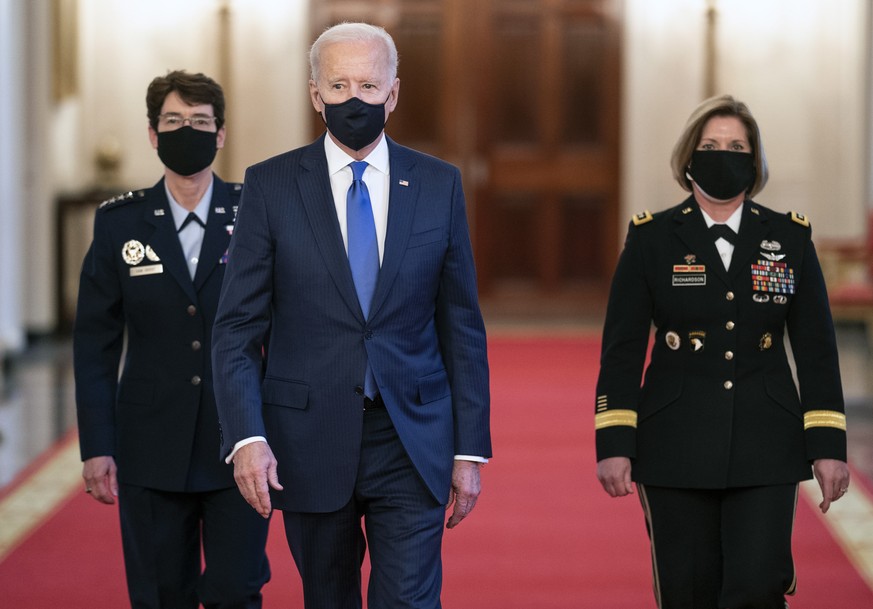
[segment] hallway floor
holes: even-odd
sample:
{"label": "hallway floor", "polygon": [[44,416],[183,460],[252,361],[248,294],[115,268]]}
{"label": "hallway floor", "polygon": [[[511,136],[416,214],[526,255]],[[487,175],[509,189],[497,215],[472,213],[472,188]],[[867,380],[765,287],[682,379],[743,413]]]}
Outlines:
{"label": "hallway floor", "polygon": [[[75,401],[70,340],[40,340],[24,354],[7,364],[0,386],[0,491],[36,458],[76,425]],[[841,367],[848,424],[848,441],[850,462],[856,471],[873,482],[873,347],[873,340],[860,324],[837,324]],[[572,334],[599,334],[599,327],[594,323],[566,321],[547,324],[537,323],[518,324],[510,321],[494,320],[488,323],[489,335],[521,333]]]}

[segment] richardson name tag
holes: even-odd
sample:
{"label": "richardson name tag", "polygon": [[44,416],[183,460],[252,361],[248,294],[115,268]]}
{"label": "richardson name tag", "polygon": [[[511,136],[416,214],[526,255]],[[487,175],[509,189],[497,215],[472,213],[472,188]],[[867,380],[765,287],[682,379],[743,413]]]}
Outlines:
{"label": "richardson name tag", "polygon": [[690,273],[682,273],[680,274],[673,274],[672,279],[672,286],[706,286],[706,274]]}
{"label": "richardson name tag", "polygon": [[130,276],[133,277],[164,273],[162,264],[153,264],[144,266],[130,268]]}

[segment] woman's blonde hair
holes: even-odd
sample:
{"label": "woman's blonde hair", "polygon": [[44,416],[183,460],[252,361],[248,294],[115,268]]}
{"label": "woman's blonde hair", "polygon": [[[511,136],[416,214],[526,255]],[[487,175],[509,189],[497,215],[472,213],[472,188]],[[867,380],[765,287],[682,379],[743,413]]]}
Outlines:
{"label": "woman's blonde hair", "polygon": [[674,178],[685,191],[692,191],[691,183],[686,174],[693,153],[699,145],[704,127],[711,118],[718,116],[735,116],[745,125],[748,139],[755,159],[756,179],[748,191],[748,196],[752,197],[762,191],[768,180],[769,172],[760,132],[758,125],[746,104],[737,100],[730,95],[723,95],[704,100],[691,114],[673,150],[671,157],[671,166]]}

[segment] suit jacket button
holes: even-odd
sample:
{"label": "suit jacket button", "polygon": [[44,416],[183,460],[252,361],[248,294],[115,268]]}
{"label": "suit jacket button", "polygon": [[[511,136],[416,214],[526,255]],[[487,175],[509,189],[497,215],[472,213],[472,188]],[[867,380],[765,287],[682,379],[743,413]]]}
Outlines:
{"label": "suit jacket button", "polygon": [[202,380],[198,375],[196,375],[191,378],[191,384],[195,386],[199,386],[201,384]]}
{"label": "suit jacket button", "polygon": [[364,394],[364,388],[361,386],[356,386],[354,390],[355,394],[358,396],[363,396]]}
{"label": "suit jacket button", "polygon": [[191,342],[191,347],[193,351],[198,351],[201,349],[202,345],[200,341],[196,340],[195,340]]}
{"label": "suit jacket button", "polygon": [[191,316],[192,316],[196,315],[197,311],[197,310],[196,306],[192,304],[187,307],[187,313]]}
{"label": "suit jacket button", "polygon": [[369,340],[373,337],[373,332],[369,330],[365,333],[365,337],[368,341]]}

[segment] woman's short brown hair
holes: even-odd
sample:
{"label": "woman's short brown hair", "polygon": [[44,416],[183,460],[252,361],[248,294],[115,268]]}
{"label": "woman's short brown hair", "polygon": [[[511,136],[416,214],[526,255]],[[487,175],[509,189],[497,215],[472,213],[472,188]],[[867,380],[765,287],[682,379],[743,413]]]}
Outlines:
{"label": "woman's short brown hair", "polygon": [[758,124],[745,103],[738,101],[729,94],[705,99],[691,114],[673,150],[671,157],[671,166],[674,178],[685,191],[692,191],[691,183],[686,174],[693,153],[699,145],[704,127],[709,120],[716,116],[735,116],[745,125],[748,139],[755,157],[756,178],[747,195],[751,197],[762,191],[768,180],[769,174],[768,167]]}
{"label": "woman's short brown hair", "polygon": [[156,77],[149,85],[146,96],[147,114],[150,125],[156,130],[163,105],[166,98],[170,93],[175,91],[184,102],[191,105],[208,104],[212,105],[217,130],[223,126],[225,118],[225,101],[223,91],[220,85],[212,79],[202,73],[190,74],[181,70],[169,72],[166,76]]}

